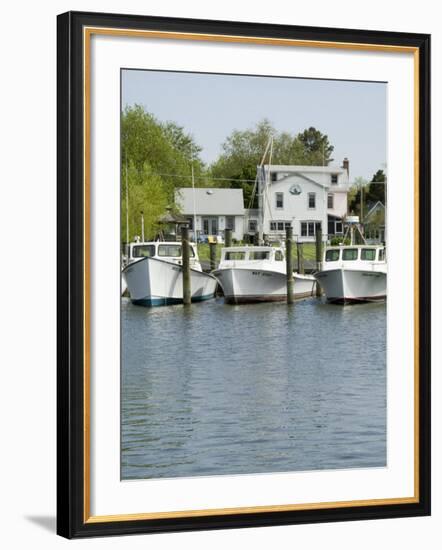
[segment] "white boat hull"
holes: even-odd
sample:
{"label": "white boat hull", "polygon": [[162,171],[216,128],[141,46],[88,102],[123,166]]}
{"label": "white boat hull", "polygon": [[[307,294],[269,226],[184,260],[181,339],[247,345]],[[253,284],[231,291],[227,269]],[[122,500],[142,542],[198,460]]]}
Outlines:
{"label": "white boat hull", "polygon": [[325,295],[328,301],[338,303],[365,302],[381,301],[385,300],[387,292],[386,283],[386,271],[364,270],[352,270],[344,268],[338,268],[336,269],[320,271],[315,276]]}
{"label": "white boat hull", "polygon": [[121,274],[121,296],[124,296],[127,290],[127,286],[126,279],[123,271]]}
{"label": "white boat hull", "polygon": [[[268,270],[248,268],[246,269],[233,267],[220,269],[213,272],[219,282],[224,294],[225,302],[235,304],[274,301],[284,301],[287,297],[287,287],[286,274],[279,272]],[[294,298],[301,298],[313,296],[315,287],[315,280],[312,276],[294,274]]]}
{"label": "white boat hull", "polygon": [[[132,303],[149,307],[153,306],[178,304],[183,302],[183,292],[182,267],[177,264],[154,258],[147,257],[129,264],[124,270],[124,275]],[[190,272],[191,284],[191,298],[193,302],[213,299],[218,281],[211,275],[191,268]]]}

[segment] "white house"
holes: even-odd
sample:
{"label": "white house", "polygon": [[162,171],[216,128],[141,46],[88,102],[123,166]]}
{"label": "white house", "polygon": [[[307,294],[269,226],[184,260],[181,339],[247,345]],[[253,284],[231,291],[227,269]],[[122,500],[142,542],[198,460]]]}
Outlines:
{"label": "white house", "polygon": [[[349,160],[345,158],[342,166],[306,166],[284,165],[265,165],[261,173],[261,179],[265,180],[263,195],[263,233],[270,238],[280,238],[284,233],[287,225],[292,225],[293,233],[300,241],[311,241],[315,239],[317,223],[321,224],[322,231],[325,238],[343,233],[343,226],[342,219],[347,213],[347,196],[349,188]],[[246,213],[246,232],[252,234],[258,229],[259,211],[249,209]]]}
{"label": "white house", "polygon": [[196,223],[196,232],[197,236],[206,235],[223,235],[225,229],[231,229],[233,238],[239,240],[243,239],[244,231],[244,206],[243,193],[242,189],[210,188],[180,188],[176,190],[175,199],[176,204],[182,213],[189,221],[189,226],[192,231],[194,230],[194,218]]}

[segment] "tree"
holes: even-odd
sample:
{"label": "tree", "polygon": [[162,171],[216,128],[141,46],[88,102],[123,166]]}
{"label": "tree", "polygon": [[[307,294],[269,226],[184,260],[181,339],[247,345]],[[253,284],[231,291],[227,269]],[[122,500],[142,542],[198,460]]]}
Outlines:
{"label": "tree", "polygon": [[127,176],[129,196],[129,240],[133,239],[135,235],[141,235],[141,212],[143,212],[145,233],[145,238],[152,238],[159,231],[158,219],[165,213],[166,207],[174,205],[176,188],[190,186],[192,182],[191,175],[193,166],[196,185],[204,185],[205,181],[201,176],[204,172],[204,165],[200,158],[201,147],[196,144],[192,136],[186,133],[184,128],[173,122],[161,122],[139,105],[126,107],[122,115],[121,132],[122,153],[121,174],[121,237],[124,242],[127,238],[126,207],[126,176]]}
{"label": "tree", "polygon": [[373,203],[380,201],[385,205],[386,187],[387,178],[383,170],[378,170],[373,176],[370,183],[368,191],[368,196],[367,200]]}
{"label": "tree", "polygon": [[143,213],[144,221],[144,228],[145,238],[149,239],[154,237],[157,234],[160,227],[158,220],[166,210],[169,201],[166,190],[164,186],[161,178],[153,173],[151,168],[147,162],[140,168],[135,166],[135,163],[131,162],[128,166],[126,175],[126,167],[124,167],[121,190],[121,238],[125,243],[127,232],[127,221],[126,182],[128,187],[129,207],[129,240],[132,241],[136,235],[141,236],[141,218]]}
{"label": "tree", "polygon": [[199,156],[201,149],[194,141],[191,135],[185,133],[183,128],[172,122],[162,123],[140,105],[135,105],[124,110],[122,118],[122,171],[127,158],[137,170],[143,170],[146,162],[150,167],[152,172],[160,176],[163,186],[167,192],[170,201],[173,201],[175,187],[190,186],[191,165],[193,161],[195,176],[201,175],[203,168],[203,164]]}
{"label": "tree", "polygon": [[[277,132],[269,120],[263,119],[253,128],[241,131],[235,129],[222,145],[222,153],[216,162],[211,165],[209,174],[213,177],[231,178],[231,181],[224,182],[223,187],[239,187],[243,188],[246,206],[248,205],[252,192],[256,175],[256,168],[261,161],[270,137],[273,136],[273,142],[271,164],[295,164],[307,165],[328,163],[333,148],[328,141],[328,137],[312,127],[301,134],[294,136],[287,132]],[[264,159],[267,164],[270,160],[270,154]],[[318,149],[321,150],[321,158],[319,163]]]}
{"label": "tree", "polygon": [[297,136],[304,149],[304,153],[307,157],[308,161],[307,164],[312,165],[327,165],[333,151],[334,147],[329,143],[328,136],[323,134],[318,130],[311,126],[310,128],[306,129]]}
{"label": "tree", "polygon": [[[362,178],[356,178],[355,182],[348,195],[349,211],[359,215],[362,220],[370,209],[378,201],[385,205],[386,183],[387,179],[383,170],[378,170],[373,176],[370,182],[368,182]],[[362,197],[363,211],[361,217],[361,188],[362,190]]]}

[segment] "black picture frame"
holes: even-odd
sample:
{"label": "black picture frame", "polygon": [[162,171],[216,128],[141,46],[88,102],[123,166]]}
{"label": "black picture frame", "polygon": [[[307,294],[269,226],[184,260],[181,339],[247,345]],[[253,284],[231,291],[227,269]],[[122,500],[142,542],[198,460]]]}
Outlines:
{"label": "black picture frame", "polygon": [[[57,533],[68,538],[210,529],[235,528],[430,515],[430,224],[430,36],[426,34],[402,33],[219,21],[75,12],[58,15],[57,68],[57,140],[58,219],[57,258],[58,283],[57,288],[58,311],[57,315],[58,369],[57,392]],[[393,46],[414,48],[419,60],[419,100],[418,111],[419,119],[418,162],[419,200],[417,205],[419,216],[419,283],[418,293],[419,335],[418,360],[419,478],[418,497],[415,502],[297,510],[223,514],[197,517],[186,517],[101,521],[90,521],[86,514],[88,493],[85,489],[85,477],[88,471],[85,462],[84,411],[88,394],[84,371],[85,329],[84,301],[85,245],[84,237],[86,213],[84,209],[83,183],[84,173],[84,27],[99,27],[223,35],[337,43]]]}

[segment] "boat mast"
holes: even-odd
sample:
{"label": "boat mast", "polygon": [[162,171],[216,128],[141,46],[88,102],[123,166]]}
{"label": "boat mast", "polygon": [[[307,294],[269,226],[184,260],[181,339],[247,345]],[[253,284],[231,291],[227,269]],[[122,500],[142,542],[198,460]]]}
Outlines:
{"label": "boat mast", "polygon": [[192,179],[193,199],[193,239],[195,243],[197,242],[196,225],[196,208],[195,191],[194,172],[193,159],[192,157],[191,172]]}
{"label": "boat mast", "polygon": [[263,202],[263,196],[266,186],[266,182],[270,175],[270,169],[269,167],[266,176],[264,165],[265,160],[269,147],[272,152],[273,146],[273,136],[271,135],[268,141],[262,158],[260,164],[258,168],[258,244],[261,245],[263,244],[263,225],[264,221]]}
{"label": "boat mast", "polygon": [[125,188],[126,194],[126,243],[129,244],[129,203],[128,182],[128,166],[127,153],[126,155],[126,165],[125,182],[126,190]]}

